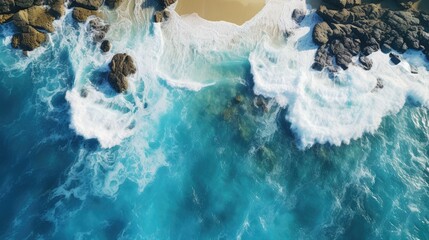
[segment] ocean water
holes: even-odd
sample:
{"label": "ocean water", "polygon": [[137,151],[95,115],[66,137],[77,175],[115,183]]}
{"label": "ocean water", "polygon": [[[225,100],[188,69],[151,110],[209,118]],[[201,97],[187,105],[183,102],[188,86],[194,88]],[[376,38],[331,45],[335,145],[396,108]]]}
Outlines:
{"label": "ocean water", "polygon": [[[408,52],[399,66],[391,66],[386,55],[379,53],[370,56],[374,61],[373,70],[366,72],[355,66],[334,76],[309,70],[316,47],[311,41],[311,27],[320,19],[301,0],[271,0],[255,18],[240,27],[232,24],[207,22],[195,16],[179,17],[172,9],[170,21],[160,24],[152,24],[153,3],[133,1],[114,12],[107,12],[112,25],[107,37],[113,44],[113,52],[103,55],[92,41],[86,25],[73,23],[70,14],[55,22],[57,31],[50,36],[50,43],[25,57],[9,46],[14,28],[10,24],[0,26],[0,221],[0,239],[429,239],[429,65],[420,53]],[[126,94],[116,95],[106,82],[107,65],[113,54],[125,51],[135,59],[138,70],[130,79],[130,88]],[[299,26],[289,18],[293,8],[307,9],[308,15]],[[378,79],[383,79],[384,89],[374,89]],[[418,66],[419,75],[411,75],[410,66]]]}

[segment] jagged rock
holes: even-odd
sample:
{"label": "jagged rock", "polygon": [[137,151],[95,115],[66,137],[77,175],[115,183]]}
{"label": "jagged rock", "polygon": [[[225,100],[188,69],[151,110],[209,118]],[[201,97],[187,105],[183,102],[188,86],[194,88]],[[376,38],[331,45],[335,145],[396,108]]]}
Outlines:
{"label": "jagged rock", "polygon": [[37,29],[40,29],[48,32],[52,32],[55,30],[53,25],[54,17],[48,14],[48,10],[44,7],[40,6],[34,6],[32,7],[24,10],[20,10],[20,11],[14,14],[13,19],[14,24],[20,29],[22,29],[29,25]]}
{"label": "jagged rock", "polygon": [[107,0],[105,1],[105,5],[106,5],[111,9],[115,9],[120,6],[123,2],[123,0]]}
{"label": "jagged rock", "polygon": [[297,23],[303,22],[302,21],[305,17],[305,11],[301,9],[294,9],[292,13],[292,19]]}
{"label": "jagged rock", "polygon": [[89,10],[84,8],[78,7],[76,7],[73,9],[72,16],[76,21],[81,22],[85,22],[89,16],[91,16],[102,17],[101,12],[97,11]]}
{"label": "jagged rock", "polygon": [[325,22],[320,22],[322,23],[317,23],[314,28],[313,35],[313,39],[317,44],[322,45],[328,43],[329,39],[329,38],[333,33],[333,32],[329,25]]}
{"label": "jagged rock", "polygon": [[21,33],[15,34],[12,39],[12,47],[17,48],[19,48],[25,51],[31,51],[40,46],[45,42],[47,38],[45,34],[38,31],[32,27],[31,26],[27,26],[23,28]]}
{"label": "jagged rock", "polygon": [[331,46],[331,50],[333,54],[334,54],[336,58],[336,62],[338,66],[339,66],[343,69],[347,69],[348,68],[348,64],[352,62],[352,55],[344,46],[339,40],[335,40]]}
{"label": "jagged rock", "polygon": [[111,44],[109,40],[105,40],[101,43],[100,48],[102,51],[103,52],[109,52],[111,48]]}
{"label": "jagged rock", "polygon": [[0,24],[2,24],[7,22],[11,20],[12,20],[13,14],[0,14]]}
{"label": "jagged rock", "polygon": [[314,63],[313,62],[312,68],[319,71],[323,70],[323,68],[328,67],[333,65],[332,61],[333,61],[332,57],[329,55],[328,50],[328,46],[324,45],[323,45],[319,47],[316,53]]}
{"label": "jagged rock", "polygon": [[370,70],[372,68],[373,62],[373,61],[366,56],[360,56],[359,59],[359,61],[364,69],[366,70]]}
{"label": "jagged rock", "polygon": [[392,62],[393,63],[396,65],[400,63],[401,62],[400,57],[399,55],[392,53],[389,54],[390,59]]}
{"label": "jagged rock", "polygon": [[136,67],[132,58],[128,55],[124,53],[120,54],[116,54],[112,59],[112,60],[109,65],[111,72],[109,73],[108,80],[113,89],[119,93],[121,93],[127,90],[128,86],[127,76],[136,72]]}
{"label": "jagged rock", "polygon": [[65,15],[65,9],[64,0],[54,0],[49,11],[50,14],[57,19],[58,19]]}
{"label": "jagged rock", "polygon": [[102,6],[103,2],[103,0],[75,0],[72,2],[72,6],[86,8],[84,9],[93,10],[97,10]]}
{"label": "jagged rock", "polygon": [[48,9],[44,7],[40,6],[34,6],[32,7],[27,9],[28,13],[28,19],[29,25],[30,25],[37,29],[41,29],[52,33],[55,29],[53,25],[54,17],[53,17],[48,13]]}

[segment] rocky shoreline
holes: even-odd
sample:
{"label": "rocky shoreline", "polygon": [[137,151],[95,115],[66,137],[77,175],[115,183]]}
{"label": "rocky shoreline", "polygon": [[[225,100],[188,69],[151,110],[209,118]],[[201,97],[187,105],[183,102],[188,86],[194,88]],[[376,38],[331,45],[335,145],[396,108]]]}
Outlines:
{"label": "rocky shoreline", "polygon": [[[379,50],[389,54],[393,49],[399,53],[403,53],[409,49],[421,50],[429,60],[429,14],[411,8],[415,0],[410,1],[406,0],[396,0],[398,9],[383,8],[380,4],[362,2],[361,0],[325,0],[316,13],[324,20],[314,26],[313,35],[313,41],[320,46],[316,53],[312,68],[319,71],[326,69],[332,72],[338,71],[338,67],[346,70],[352,62],[352,57],[358,57],[361,66],[367,70],[371,69],[373,63],[367,56]],[[392,53],[390,55],[393,64],[397,64],[401,61],[399,55]]]}
{"label": "rocky shoreline", "polygon": [[[0,0],[0,24],[11,22],[16,26],[17,32],[13,35],[12,42],[12,47],[23,50],[24,54],[37,48],[47,41],[47,34],[55,31],[53,24],[54,19],[60,19],[65,13],[67,8],[72,8],[72,18],[78,22],[85,22],[91,15],[96,17],[89,23],[94,36],[94,41],[102,41],[108,29],[108,25],[103,22],[103,16],[100,10],[103,4],[107,6],[111,9],[118,7],[123,0],[74,0],[67,2],[63,0]],[[105,47],[103,49],[111,49]]]}

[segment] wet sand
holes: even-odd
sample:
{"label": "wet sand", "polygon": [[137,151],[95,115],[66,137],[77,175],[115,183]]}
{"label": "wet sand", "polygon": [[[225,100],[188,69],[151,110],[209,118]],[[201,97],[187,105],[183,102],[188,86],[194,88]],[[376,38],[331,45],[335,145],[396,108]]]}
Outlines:
{"label": "wet sand", "polygon": [[213,21],[225,21],[234,23],[240,25],[249,20],[254,16],[262,9],[265,4],[265,0],[179,0],[175,10],[181,15],[196,13],[201,17],[208,20]]}

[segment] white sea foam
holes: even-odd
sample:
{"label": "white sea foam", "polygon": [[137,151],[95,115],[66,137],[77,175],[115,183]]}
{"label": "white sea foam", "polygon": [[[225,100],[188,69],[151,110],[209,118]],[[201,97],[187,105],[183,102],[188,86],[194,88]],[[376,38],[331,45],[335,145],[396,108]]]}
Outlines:
{"label": "white sea foam", "polygon": [[[221,22],[211,22],[201,19],[196,14],[181,17],[173,12],[170,20],[162,24],[163,36],[165,43],[164,51],[158,67],[178,80],[187,78],[200,83],[207,83],[216,73],[211,67],[226,61],[240,61],[250,52],[248,59],[254,79],[254,93],[277,99],[279,104],[288,109],[287,118],[302,147],[308,147],[317,142],[339,145],[360,137],[366,132],[374,132],[380,124],[383,117],[389,114],[394,114],[400,110],[409,97],[425,106],[429,106],[429,89],[427,64],[420,53],[411,51],[404,55],[405,60],[397,66],[390,63],[388,56],[380,52],[374,53],[369,57],[375,62],[370,72],[358,67],[357,58],[347,71],[341,71],[334,76],[327,73],[314,71],[311,67],[317,47],[311,40],[312,26],[320,20],[313,10],[308,9],[308,14],[300,26],[291,19],[292,11],[297,8],[306,9],[305,2],[298,0],[287,1],[271,0],[254,18],[242,26]],[[419,74],[411,75],[409,62],[418,67]],[[375,90],[377,79],[382,79],[384,88]]]}

